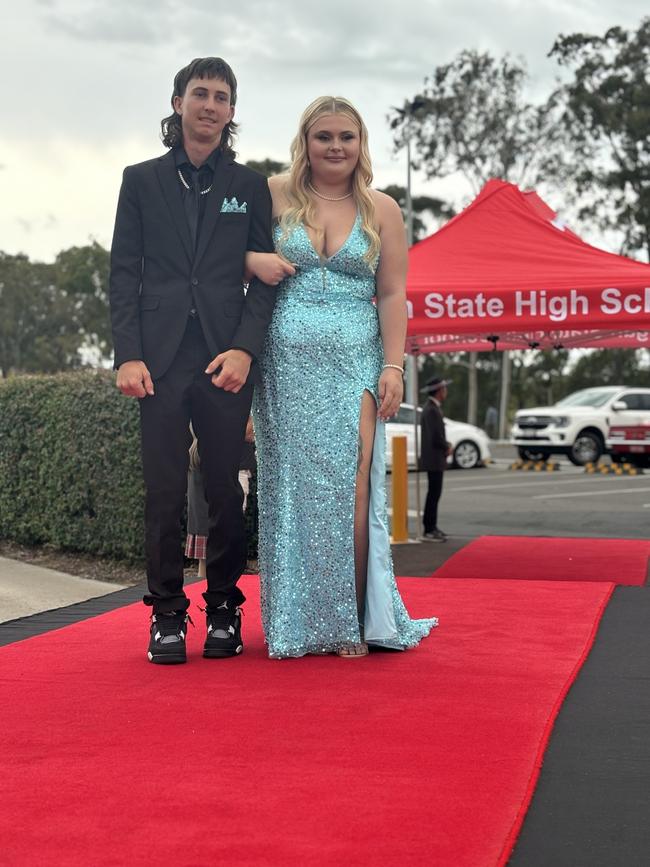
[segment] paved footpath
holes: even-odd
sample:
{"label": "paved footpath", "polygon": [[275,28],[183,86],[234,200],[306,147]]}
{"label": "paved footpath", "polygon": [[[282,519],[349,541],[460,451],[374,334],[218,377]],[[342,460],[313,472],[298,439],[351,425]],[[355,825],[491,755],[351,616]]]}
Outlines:
{"label": "paved footpath", "polygon": [[7,558],[0,557],[0,622],[3,622],[106,595],[123,589],[124,585],[75,577],[58,571]]}

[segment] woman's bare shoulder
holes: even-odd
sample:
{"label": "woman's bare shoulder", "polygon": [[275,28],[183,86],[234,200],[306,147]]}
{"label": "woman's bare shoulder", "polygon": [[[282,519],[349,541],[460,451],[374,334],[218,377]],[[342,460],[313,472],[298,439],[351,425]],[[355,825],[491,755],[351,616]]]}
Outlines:
{"label": "woman's bare shoulder", "polygon": [[395,211],[395,209],[399,210],[399,206],[395,200],[390,196],[383,192],[369,187],[369,192],[375,204],[375,207],[385,212]]}
{"label": "woman's bare shoulder", "polygon": [[375,205],[377,218],[380,226],[393,224],[397,221],[402,222],[403,220],[401,209],[397,202],[390,196],[378,190],[370,189],[369,191]]}
{"label": "woman's bare shoulder", "polygon": [[280,193],[284,193],[288,183],[289,177],[290,176],[286,173],[278,175],[270,176],[268,180],[269,187],[272,192]]}
{"label": "woman's bare shoulder", "polygon": [[288,203],[286,192],[289,176],[287,173],[269,177],[268,182],[269,188],[273,202],[273,206],[274,216],[278,216],[285,211]]}

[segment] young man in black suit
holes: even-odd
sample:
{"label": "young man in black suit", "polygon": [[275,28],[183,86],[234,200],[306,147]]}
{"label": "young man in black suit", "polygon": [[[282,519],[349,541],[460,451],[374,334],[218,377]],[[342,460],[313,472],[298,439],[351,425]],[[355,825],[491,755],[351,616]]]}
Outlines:
{"label": "young man in black suit", "polygon": [[447,536],[437,526],[439,501],[441,496],[443,484],[443,474],[446,468],[450,446],[446,439],[443,413],[441,406],[447,395],[447,387],[451,381],[435,377],[426,382],[424,390],[429,396],[422,411],[421,422],[421,448],[420,469],[427,471],[428,488],[423,517],[424,532],[421,538],[425,541],[441,543],[447,541]]}
{"label": "young man in black suit", "polygon": [[237,582],[246,564],[246,543],[238,469],[255,381],[260,377],[257,363],[275,302],[275,290],[255,279],[243,290],[245,251],[272,252],[271,201],[266,178],[233,161],[234,117],[237,83],[231,68],[221,58],[198,58],[176,74],[172,98],[173,114],[162,121],[162,141],[170,150],[166,155],[125,168],[119,199],[111,255],[110,298],[118,389],[139,399],[145,490],[145,546],[149,589],[143,601],[153,609],[148,656],[153,663],[186,662],[185,640],[188,600],[183,589],[183,552],[180,535],[186,491],[191,420],[197,439],[209,513],[206,604],[207,630],[203,656],[214,658],[234,656],[242,651],[240,604],[245,600]]}

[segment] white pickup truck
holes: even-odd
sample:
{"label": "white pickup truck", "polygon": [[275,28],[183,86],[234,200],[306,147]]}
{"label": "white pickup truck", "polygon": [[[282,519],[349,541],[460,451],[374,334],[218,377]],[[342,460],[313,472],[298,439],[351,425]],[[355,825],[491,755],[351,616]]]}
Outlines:
{"label": "white pickup truck", "polygon": [[565,454],[571,462],[578,466],[597,461],[606,450],[610,425],[640,424],[639,417],[650,420],[650,388],[608,386],[579,390],[550,407],[538,407],[518,410],[511,432],[511,443],[516,446],[520,457],[526,459],[545,459],[554,454]]}

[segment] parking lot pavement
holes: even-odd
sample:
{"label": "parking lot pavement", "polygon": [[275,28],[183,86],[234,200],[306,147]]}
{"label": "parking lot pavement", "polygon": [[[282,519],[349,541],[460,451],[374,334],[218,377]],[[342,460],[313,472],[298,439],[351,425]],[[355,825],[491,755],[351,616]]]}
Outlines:
{"label": "parking lot pavement", "polygon": [[124,585],[80,578],[56,571],[16,560],[0,557],[0,623],[37,613],[62,607],[115,592],[124,588]]}
{"label": "parking lot pavement", "polygon": [[[439,526],[456,539],[469,539],[481,535],[522,535],[570,537],[635,538],[649,538],[650,508],[650,473],[634,476],[592,475],[564,460],[559,460],[560,470],[555,472],[510,471],[511,456],[499,455],[489,467],[472,470],[452,470],[446,473],[439,512]],[[416,473],[409,475],[409,525],[412,535],[416,536]],[[420,474],[420,501],[423,508],[427,485],[425,474]],[[389,504],[390,508],[390,480],[389,476]]]}
{"label": "parking lot pavement", "polygon": [[445,543],[437,543],[427,542],[392,545],[392,552],[395,574],[399,576],[429,577],[452,556],[472,540],[469,538],[449,538]]}

